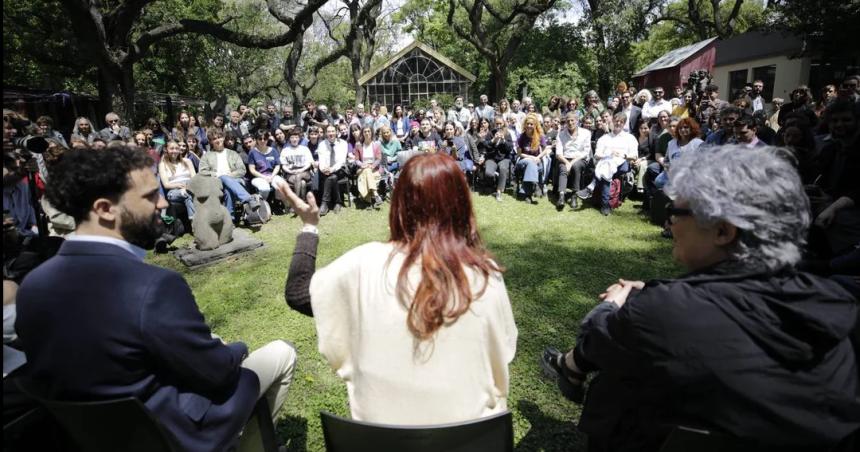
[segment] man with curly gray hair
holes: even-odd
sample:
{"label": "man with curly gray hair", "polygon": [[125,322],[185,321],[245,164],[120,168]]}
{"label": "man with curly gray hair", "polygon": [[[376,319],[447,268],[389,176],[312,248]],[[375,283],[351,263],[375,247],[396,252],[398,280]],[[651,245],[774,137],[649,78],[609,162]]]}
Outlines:
{"label": "man with curly gray hair", "polygon": [[732,437],[733,449],[767,450],[791,446],[800,450],[850,450],[851,439],[860,425],[860,400],[856,356],[850,340],[859,312],[854,298],[835,282],[796,270],[810,222],[809,205],[798,174],[781,149],[769,147],[751,149],[735,146],[725,146],[699,151],[673,165],[671,180],[665,191],[673,201],[667,208],[674,239],[673,257],[691,272],[681,278],[652,280],[648,282],[619,280],[599,296],[602,302],[584,318],[574,349],[564,354],[548,348],[542,357],[546,368],[560,375],[559,386],[566,397],[581,402],[587,372],[600,372],[589,386],[579,428],[589,436],[589,450],[657,451],[675,426],[689,426]]}

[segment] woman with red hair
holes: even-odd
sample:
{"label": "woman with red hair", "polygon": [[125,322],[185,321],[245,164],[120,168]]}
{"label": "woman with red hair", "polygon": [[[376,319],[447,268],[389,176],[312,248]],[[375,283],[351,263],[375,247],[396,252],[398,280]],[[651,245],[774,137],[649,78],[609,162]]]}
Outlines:
{"label": "woman with red hair", "polygon": [[360,245],[314,273],[319,215],[312,193],[304,203],[284,184],[279,188],[305,223],[298,239],[286,283],[285,298],[291,307],[315,318],[320,352],[347,385],[352,418],[372,422],[405,425],[437,424],[464,421],[506,411],[509,375],[508,368],[516,349],[517,332],[500,267],[485,249],[478,233],[468,183],[456,160],[447,155],[438,153],[415,156],[406,163],[393,193],[389,218],[390,240]]}

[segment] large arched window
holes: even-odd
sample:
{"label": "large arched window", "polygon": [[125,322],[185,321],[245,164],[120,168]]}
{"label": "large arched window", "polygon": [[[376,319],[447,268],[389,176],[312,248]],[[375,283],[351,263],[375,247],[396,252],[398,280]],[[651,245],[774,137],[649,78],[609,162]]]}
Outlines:
{"label": "large arched window", "polygon": [[388,63],[383,69],[379,70],[363,83],[368,103],[377,102],[384,105],[391,106],[395,104],[410,105],[416,101],[430,98],[438,94],[461,95],[468,96],[468,86],[471,81],[441,60],[448,60],[443,57],[438,58],[431,54],[421,45],[413,44],[397,59]]}

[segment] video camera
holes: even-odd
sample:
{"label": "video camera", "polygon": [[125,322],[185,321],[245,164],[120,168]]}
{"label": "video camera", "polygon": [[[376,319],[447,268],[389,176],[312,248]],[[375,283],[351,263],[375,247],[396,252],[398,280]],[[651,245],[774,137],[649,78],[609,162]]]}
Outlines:
{"label": "video camera", "polygon": [[704,69],[700,69],[690,73],[686,85],[687,89],[693,90],[695,97],[694,101],[703,97],[705,88],[711,83],[712,77],[708,71]]}

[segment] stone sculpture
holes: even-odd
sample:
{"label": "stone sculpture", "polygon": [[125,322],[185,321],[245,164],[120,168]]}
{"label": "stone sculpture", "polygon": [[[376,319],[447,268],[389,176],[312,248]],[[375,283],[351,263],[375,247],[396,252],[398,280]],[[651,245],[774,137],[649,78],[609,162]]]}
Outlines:
{"label": "stone sculpture", "polygon": [[234,227],[231,216],[222,204],[223,188],[220,178],[198,174],[192,178],[187,187],[187,191],[193,194],[195,213],[192,225],[196,247],[200,250],[212,250],[232,241],[232,234]]}

